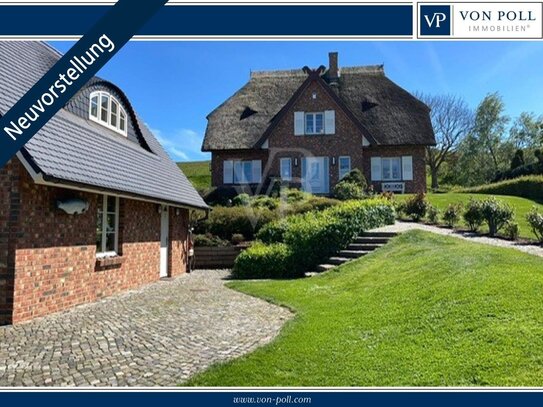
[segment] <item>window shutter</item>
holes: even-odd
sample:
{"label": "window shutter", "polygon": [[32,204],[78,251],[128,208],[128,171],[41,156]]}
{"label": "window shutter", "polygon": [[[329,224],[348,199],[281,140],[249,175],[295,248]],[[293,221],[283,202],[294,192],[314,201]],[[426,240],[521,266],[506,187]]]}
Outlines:
{"label": "window shutter", "polygon": [[232,184],[233,182],[233,161],[231,160],[225,160],[223,163],[223,184]]}
{"label": "window shutter", "polygon": [[371,157],[371,181],[381,181],[382,179],[381,161],[381,157]]}
{"label": "window shutter", "polygon": [[304,120],[304,112],[294,112],[294,135],[304,135],[304,129],[305,125]]}
{"label": "window shutter", "polygon": [[335,111],[333,110],[328,110],[324,112],[325,120],[325,134],[335,134]]}
{"label": "window shutter", "polygon": [[408,181],[414,180],[413,179],[413,173],[412,156],[403,156],[402,159],[402,168],[403,180]]}
{"label": "window shutter", "polygon": [[260,183],[261,181],[262,169],[261,160],[253,160],[252,163],[252,178],[251,182],[254,183]]}

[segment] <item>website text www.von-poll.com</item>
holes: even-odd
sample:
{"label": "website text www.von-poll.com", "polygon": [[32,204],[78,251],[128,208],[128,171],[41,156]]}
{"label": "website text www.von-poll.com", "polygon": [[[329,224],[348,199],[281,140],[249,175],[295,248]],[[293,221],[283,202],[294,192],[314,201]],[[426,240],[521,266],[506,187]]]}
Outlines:
{"label": "website text www.von-poll.com", "polygon": [[115,49],[115,45],[105,33],[83,55],[73,57],[69,62],[71,66],[63,73],[59,74],[58,80],[51,84],[47,92],[44,92],[28,110],[15,121],[11,121],[9,126],[4,127],[4,131],[11,139],[15,141],[17,137],[22,135],[24,130],[30,128],[31,124],[40,118],[40,113],[44,113],[47,107],[51,106],[59,97],[62,94],[79,79],[80,75],[90,66],[106,51],[110,53]]}
{"label": "website text www.von-poll.com", "polygon": [[275,406],[291,404],[311,404],[312,400],[311,397],[303,396],[305,397],[294,397],[291,395],[284,395],[275,397],[269,396],[262,397],[248,396],[233,396],[233,404],[256,404],[275,405]]}

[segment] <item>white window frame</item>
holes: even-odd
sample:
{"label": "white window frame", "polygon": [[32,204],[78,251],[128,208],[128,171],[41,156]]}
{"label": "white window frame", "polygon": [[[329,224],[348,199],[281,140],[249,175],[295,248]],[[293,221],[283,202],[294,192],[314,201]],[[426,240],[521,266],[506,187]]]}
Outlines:
{"label": "white window frame", "polygon": [[[292,159],[289,157],[282,157],[284,158],[280,158],[280,175],[282,180],[285,181],[292,181]],[[289,175],[290,176],[284,176],[283,171],[283,163],[287,163],[288,161]]]}
{"label": "white window frame", "polygon": [[[348,174],[349,174],[352,168],[351,163],[351,157],[349,156],[339,156],[338,159],[338,174],[339,180],[341,180]],[[341,167],[341,163],[342,159],[347,159],[349,164],[348,166],[349,168],[347,172],[342,175]]]}
{"label": "white window frame", "polygon": [[[95,91],[90,94],[89,103],[89,119],[118,133],[124,136],[127,136],[127,130],[128,126],[127,115],[125,110],[120,103],[114,96],[107,92],[103,91]],[[101,118],[101,112],[102,106],[101,101],[103,96],[108,97],[107,116],[107,121],[103,121]],[[113,102],[117,104],[118,108],[117,113],[117,125],[115,126],[111,125],[111,120],[112,112],[111,107]],[[97,112],[97,116],[92,116],[92,100],[95,96],[98,98]],[[124,130],[120,127],[121,120],[121,116],[124,116]]]}
{"label": "white window frame", "polygon": [[[324,135],[325,133],[325,116],[324,112],[305,112],[304,115],[304,134],[307,135]],[[319,114],[322,118],[322,128],[321,132],[316,132],[316,118]],[[312,131],[308,131],[307,126],[307,120],[310,115],[313,119]]]}
{"label": "white window frame", "polygon": [[[402,168],[402,161],[401,157],[382,157],[381,160],[381,180],[384,181],[402,181],[403,179]],[[399,178],[393,178],[392,175],[393,174],[392,167],[392,160],[397,160],[399,163]],[[389,160],[389,168],[390,177],[386,179],[384,175],[385,171],[385,160]]]}
{"label": "white window frame", "polygon": [[[225,160],[228,161],[232,161],[232,176],[231,178],[232,182],[228,185],[256,184],[258,184],[261,182],[262,174],[262,160]],[[254,179],[254,170],[255,162],[260,162],[260,172],[259,176],[257,180]],[[236,168],[241,168],[241,174],[236,173]],[[246,171],[245,165],[250,165],[249,171]],[[228,178],[223,174],[223,181]],[[250,178],[248,180],[246,176],[248,172]],[[239,174],[239,178],[235,176]],[[224,172],[224,166],[223,169]]]}
{"label": "white window frame", "polygon": [[[102,242],[102,246],[101,250],[96,249],[96,257],[99,258],[109,257],[118,255],[118,245],[119,223],[119,197],[116,197],[109,195],[104,194],[102,197],[102,232],[101,236]],[[106,251],[107,231],[107,200],[109,196],[115,198],[115,220],[114,231],[115,235],[114,244],[114,251]]]}

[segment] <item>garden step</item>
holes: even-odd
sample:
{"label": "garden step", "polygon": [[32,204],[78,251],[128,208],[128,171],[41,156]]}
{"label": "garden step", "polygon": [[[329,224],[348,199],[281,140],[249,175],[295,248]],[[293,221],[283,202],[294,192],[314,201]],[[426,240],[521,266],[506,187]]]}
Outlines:
{"label": "garden step", "polygon": [[348,250],[343,250],[338,253],[339,256],[346,258],[358,258],[370,253],[371,249],[370,251],[366,250],[352,250],[346,249]]}
{"label": "garden step", "polygon": [[385,245],[383,244],[372,244],[356,243],[352,243],[354,244],[350,244],[347,248],[349,250],[372,251],[383,246]]}
{"label": "garden step", "polygon": [[327,271],[336,267],[336,265],[328,264],[322,264],[317,266],[317,271],[319,272],[323,272]]}
{"label": "garden step", "polygon": [[390,238],[382,237],[365,237],[362,236],[355,238],[354,243],[363,244],[384,244],[388,243],[389,239]]}
{"label": "garden step", "polygon": [[340,265],[344,263],[352,260],[352,258],[344,257],[330,257],[328,261],[329,264],[338,265]]}
{"label": "garden step", "polygon": [[397,233],[395,232],[363,232],[361,235],[361,237],[386,237],[391,238],[397,236]]}

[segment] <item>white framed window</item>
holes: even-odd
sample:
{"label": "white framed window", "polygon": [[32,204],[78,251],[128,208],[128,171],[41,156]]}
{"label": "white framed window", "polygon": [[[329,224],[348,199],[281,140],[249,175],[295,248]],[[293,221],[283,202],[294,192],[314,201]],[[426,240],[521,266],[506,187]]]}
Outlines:
{"label": "white framed window", "polygon": [[281,158],[280,161],[280,175],[282,180],[285,181],[291,181],[292,179],[292,162],[291,158]]}
{"label": "white framed window", "polygon": [[97,91],[90,94],[89,118],[94,121],[119,133],[125,136],[127,135],[127,117],[126,112],[117,99],[107,92],[101,91]]}
{"label": "white framed window", "polygon": [[382,178],[383,181],[393,181],[402,179],[402,166],[401,157],[392,157],[390,158],[382,158],[381,162]]}
{"label": "white framed window", "polygon": [[118,252],[118,239],[119,217],[119,198],[114,196],[104,195],[103,196],[98,205],[96,231],[96,256],[99,257],[115,256]]}
{"label": "white framed window", "polygon": [[261,160],[227,160],[223,162],[223,184],[244,184],[261,183],[261,177],[262,167]]}
{"label": "white framed window", "polygon": [[305,134],[310,135],[324,134],[324,112],[319,112],[315,113],[305,113]]}
{"label": "white framed window", "polygon": [[344,178],[351,170],[351,157],[349,156],[340,156],[338,159],[339,178],[340,180]]}

